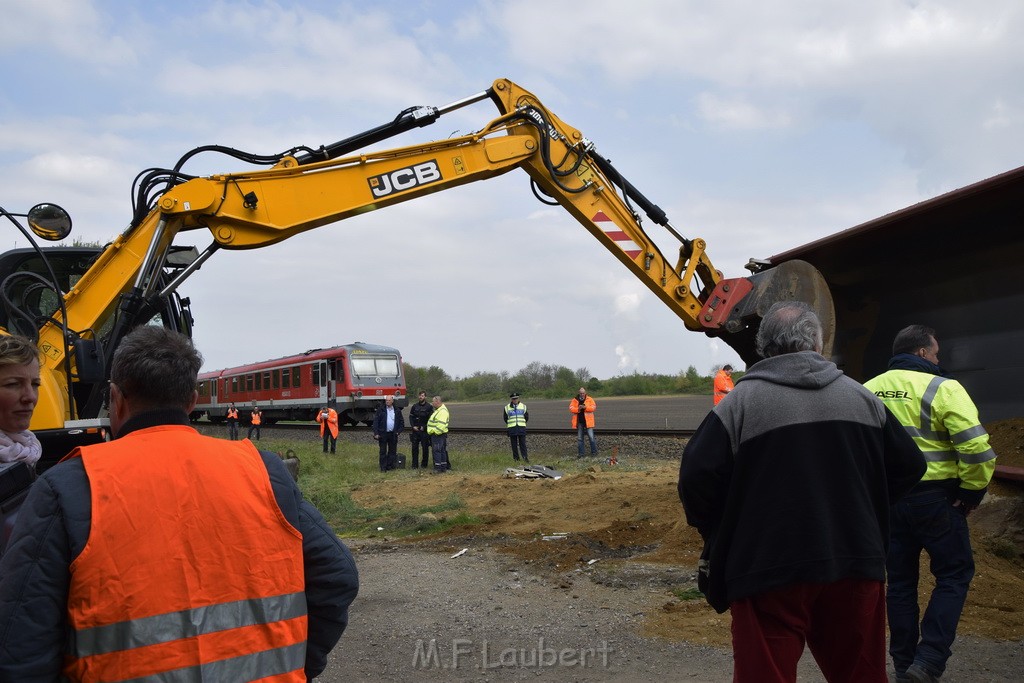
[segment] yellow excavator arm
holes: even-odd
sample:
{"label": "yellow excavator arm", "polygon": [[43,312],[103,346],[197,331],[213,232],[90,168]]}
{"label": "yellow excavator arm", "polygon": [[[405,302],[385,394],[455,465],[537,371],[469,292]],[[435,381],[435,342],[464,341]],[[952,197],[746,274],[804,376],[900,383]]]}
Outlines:
{"label": "yellow excavator arm", "polygon": [[[260,161],[273,167],[244,172],[204,177],[187,177],[180,171],[184,158],[174,170],[153,175],[149,184],[141,188],[132,224],[114,241],[64,297],[64,306],[40,328],[39,342],[48,372],[32,429],[59,429],[70,419],[95,417],[102,402],[96,375],[104,373],[117,342],[131,328],[148,320],[160,298],[165,297],[218,249],[254,249],[279,242],[299,233],[380,208],[522,168],[531,177],[538,200],[562,206],[623,264],[681,318],[688,329],[722,337],[752,361],[752,330],[769,303],[780,298],[806,298],[823,310],[827,328],[832,314],[827,288],[813,269],[803,273],[798,261],[742,278],[726,279],[711,265],[702,238],[685,239],[671,226],[664,212],[626,180],[580,131],[564,123],[530,93],[508,80],[500,79],[486,91],[438,109],[428,107],[409,109],[389,124],[326,147],[298,150]],[[394,149],[367,152],[366,148],[390,136],[432,123],[441,115],[484,99],[491,99],[501,114],[474,134]],[[202,229],[213,235],[211,245],[171,281],[161,275],[177,233]],[[643,228],[641,212],[679,241],[678,252],[668,259]],[[87,374],[96,385],[88,398],[69,386]],[[98,369],[86,374],[78,371],[87,355]]]}

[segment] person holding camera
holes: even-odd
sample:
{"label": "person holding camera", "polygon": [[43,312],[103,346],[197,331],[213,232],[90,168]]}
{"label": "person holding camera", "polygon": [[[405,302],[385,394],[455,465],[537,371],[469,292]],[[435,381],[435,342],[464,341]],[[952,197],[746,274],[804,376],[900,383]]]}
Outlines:
{"label": "person holding camera", "polygon": [[582,458],[584,454],[584,432],[588,436],[591,456],[597,456],[597,448],[594,431],[596,403],[592,397],[588,396],[585,388],[581,387],[577,396],[570,401],[569,410],[572,416],[571,421],[572,427],[577,433],[578,457]]}
{"label": "person holding camera", "polygon": [[337,411],[328,405],[326,405],[317,413],[316,420],[320,425],[320,431],[323,442],[323,453],[335,454],[339,427]]}

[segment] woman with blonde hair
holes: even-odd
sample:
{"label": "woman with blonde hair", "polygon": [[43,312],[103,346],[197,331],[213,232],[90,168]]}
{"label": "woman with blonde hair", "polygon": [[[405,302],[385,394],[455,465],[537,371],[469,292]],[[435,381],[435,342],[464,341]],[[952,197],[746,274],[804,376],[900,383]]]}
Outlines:
{"label": "woman with blonde hair", "polygon": [[37,462],[41,455],[41,444],[28,428],[39,397],[40,373],[39,351],[34,342],[22,336],[0,336],[0,462],[24,461],[31,465]]}

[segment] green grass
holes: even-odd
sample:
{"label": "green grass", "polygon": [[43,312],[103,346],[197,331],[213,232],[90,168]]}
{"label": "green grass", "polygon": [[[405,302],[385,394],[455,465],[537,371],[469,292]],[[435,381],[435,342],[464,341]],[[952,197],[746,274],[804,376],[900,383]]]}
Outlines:
{"label": "green grass", "polygon": [[[455,526],[479,524],[480,520],[469,514],[462,499],[454,493],[439,504],[401,507],[386,505],[378,507],[362,507],[353,502],[352,493],[364,486],[388,480],[412,480],[420,476],[417,470],[403,469],[385,473],[379,471],[377,444],[338,443],[338,454],[324,455],[318,442],[277,441],[268,439],[257,444],[260,449],[286,454],[291,450],[299,460],[299,485],[304,495],[323,515],[335,531],[343,537],[364,537],[385,533],[389,536],[398,537],[441,532]],[[452,463],[457,473],[501,475],[506,468],[514,464],[508,451],[452,452]],[[535,454],[532,463],[546,465],[570,474],[578,473],[593,464],[606,465],[603,458],[584,460],[548,458]],[[620,462],[617,469],[645,469],[642,464]]]}
{"label": "green grass", "polygon": [[672,594],[681,601],[703,600],[704,596],[697,588],[693,587],[689,588],[679,588],[672,591]]}

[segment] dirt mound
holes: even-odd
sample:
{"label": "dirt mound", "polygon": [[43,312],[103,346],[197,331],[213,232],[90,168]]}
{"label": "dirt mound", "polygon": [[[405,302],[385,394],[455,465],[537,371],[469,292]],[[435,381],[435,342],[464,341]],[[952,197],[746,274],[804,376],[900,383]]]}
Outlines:
{"label": "dirt mound", "polygon": [[[556,573],[569,583],[582,574],[606,586],[664,592],[665,601],[645,614],[645,633],[669,640],[724,645],[729,643],[729,619],[713,612],[695,592],[695,567],[702,546],[697,532],[686,525],[676,491],[677,465],[675,461],[651,460],[642,466],[612,467],[600,464],[562,479],[506,479],[497,474],[400,477],[360,488],[352,494],[358,505],[406,507],[437,504],[456,494],[483,524],[452,529],[444,535],[408,539],[454,552],[466,547],[489,546],[510,557],[513,562],[539,571]],[[959,633],[1001,640],[1024,639],[1024,487],[997,483],[981,508],[972,515],[972,534],[975,546],[977,571]],[[1000,456],[1013,453],[1024,461],[1020,447],[1024,433],[1019,424],[992,425],[993,444]],[[929,576],[925,564],[921,576]]]}

